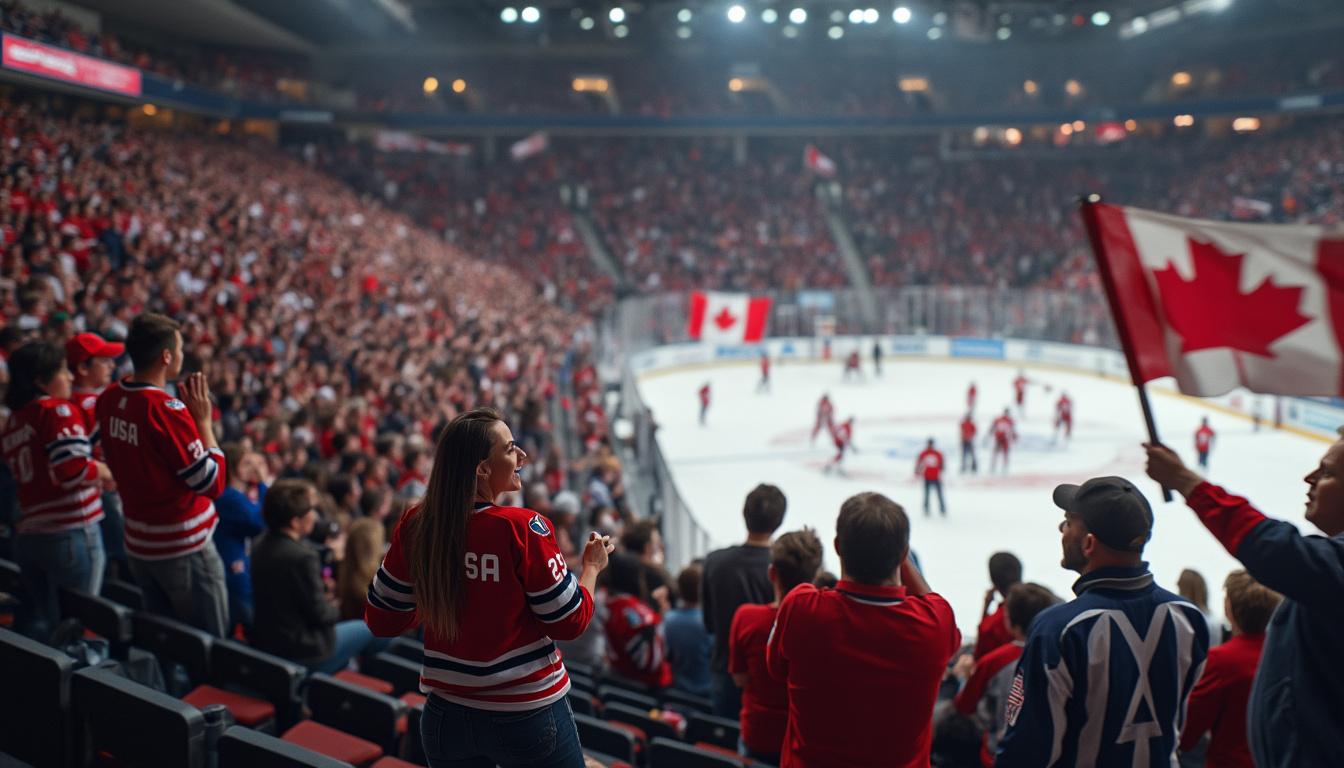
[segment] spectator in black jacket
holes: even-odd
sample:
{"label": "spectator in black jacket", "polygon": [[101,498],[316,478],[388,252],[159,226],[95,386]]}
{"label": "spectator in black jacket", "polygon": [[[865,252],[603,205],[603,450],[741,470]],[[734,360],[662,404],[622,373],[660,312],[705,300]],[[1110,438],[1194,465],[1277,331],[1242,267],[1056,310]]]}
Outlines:
{"label": "spectator in black jacket", "polygon": [[254,591],[254,620],[251,641],[259,649],[303,664],[314,671],[333,673],[345,668],[352,658],[387,641],[377,641],[362,620],[339,621],[339,610],[326,585],[319,553],[307,540],[318,518],[317,493],[307,481],[284,478],[270,487],[265,497],[262,510],[268,529],[252,551],[252,576]]}

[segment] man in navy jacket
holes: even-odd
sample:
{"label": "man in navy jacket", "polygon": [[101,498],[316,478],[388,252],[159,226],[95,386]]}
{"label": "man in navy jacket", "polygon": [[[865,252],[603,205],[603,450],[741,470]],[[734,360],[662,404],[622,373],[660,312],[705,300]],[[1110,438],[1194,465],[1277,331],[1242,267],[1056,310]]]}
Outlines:
{"label": "man in navy jacket", "polygon": [[1344,665],[1339,664],[1339,648],[1344,636],[1344,443],[1343,439],[1332,444],[1313,471],[1304,478],[1308,488],[1305,517],[1326,536],[1302,535],[1293,524],[1265,517],[1247,501],[1203,480],[1166,447],[1147,444],[1149,476],[1181,494],[1203,523],[1258,582],[1285,596],[1271,620],[1248,706],[1248,733],[1252,755],[1258,768],[1344,766]]}
{"label": "man in navy jacket", "polygon": [[1006,730],[994,762],[998,767],[1049,768],[1056,766],[1174,766],[1186,701],[1202,670],[1209,646],[1208,624],[1195,606],[1157,586],[1141,554],[1151,535],[1153,516],[1148,502],[1132,483],[1117,477],[1099,477],[1080,485],[1058,485],[1052,498],[1065,514],[1061,524],[1062,566],[1081,574],[1073,588],[1077,599],[1048,609],[1034,619],[1005,704]]}

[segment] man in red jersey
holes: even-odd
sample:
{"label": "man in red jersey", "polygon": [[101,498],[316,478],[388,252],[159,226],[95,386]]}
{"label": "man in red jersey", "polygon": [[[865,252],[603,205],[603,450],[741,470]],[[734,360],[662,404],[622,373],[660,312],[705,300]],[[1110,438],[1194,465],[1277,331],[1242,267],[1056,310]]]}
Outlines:
{"label": "man in red jersey", "polygon": [[[107,341],[94,333],[81,333],[70,338],[65,346],[67,364],[74,377],[71,400],[77,405],[85,419],[95,459],[102,460],[103,454],[99,441],[95,411],[97,399],[110,383],[115,369],[115,360],[124,353],[124,345]],[[102,493],[104,517],[100,524],[110,571],[121,577],[127,570],[122,504],[113,484],[109,480]]]}
{"label": "man in red jersey", "polygon": [[125,344],[135,370],[131,377],[109,386],[99,399],[96,410],[100,442],[124,503],[126,544],[131,571],[144,591],[147,609],[175,617],[222,638],[227,629],[227,594],[223,564],[210,540],[218,520],[213,501],[225,488],[224,458],[213,433],[212,406],[205,376],[197,372],[178,384],[182,400],[170,396],[164,387],[180,374],[183,358],[180,325],[164,316],[146,312],[133,321]]}
{"label": "man in red jersey", "polygon": [[1198,463],[1200,467],[1207,471],[1209,454],[1214,440],[1215,434],[1209,425],[1207,416],[1201,419],[1201,426],[1195,431],[1194,440],[1198,456]]}
{"label": "man in red jersey", "polygon": [[978,390],[975,382],[971,382],[967,391],[967,410],[969,413],[973,413],[976,405]]}
{"label": "man in red jersey", "polygon": [[924,482],[923,510],[926,517],[930,515],[930,507],[929,502],[931,490],[936,491],[941,515],[946,517],[946,511],[941,478],[944,462],[943,455],[935,447],[933,438],[929,438],[926,448],[918,455],[915,471],[917,476],[922,475]]}
{"label": "man in red jersey", "polygon": [[1007,473],[1010,447],[1017,437],[1014,421],[1006,407],[1002,414],[994,420],[990,429],[989,438],[993,443],[990,468],[991,473],[1001,464],[1003,472]]}
{"label": "man in red jersey", "polygon": [[822,543],[811,528],[782,535],[770,546],[770,564],[767,572],[774,591],[774,601],[766,605],[746,604],[739,607],[733,617],[729,638],[729,670],[743,694],[740,714],[741,738],[747,758],[777,765],[788,717],[788,691],[785,682],[771,677],[766,666],[766,646],[777,615],[780,602],[798,584],[811,583],[820,567],[823,555]]}
{"label": "man in red jersey", "polygon": [[817,405],[817,411],[816,418],[810,439],[814,442],[818,433],[824,428],[829,432],[833,429],[833,419],[834,407],[827,394],[823,394]]}
{"label": "man in red jersey", "polygon": [[978,473],[978,468],[975,450],[975,438],[978,430],[971,414],[968,412],[959,424],[961,443],[961,460],[960,473],[966,473],[968,463],[972,474]]}
{"label": "man in red jersey", "polygon": [[841,464],[846,451],[853,451],[852,439],[854,418],[850,418],[832,428],[832,438],[836,448],[836,454],[824,470],[828,473],[834,471],[844,474]]}
{"label": "man in red jersey", "polygon": [[1022,370],[1019,370],[1013,381],[1015,403],[1017,407],[1019,414],[1023,414],[1025,406],[1025,395],[1029,381]]}
{"label": "man in red jersey", "polygon": [[951,606],[931,589],[909,560],[909,521],[902,507],[878,493],[861,493],[845,501],[837,518],[835,546],[841,565],[841,577],[835,589],[821,591],[809,584],[799,585],[783,599],[767,649],[767,665],[771,675],[788,683],[789,713],[781,756],[781,768],[800,766],[845,766],[852,768],[929,765],[934,702],[948,661],[961,643]]}
{"label": "man in red jersey", "polygon": [[1056,439],[1058,434],[1062,430],[1066,442],[1071,439],[1072,421],[1072,402],[1067,393],[1062,392],[1060,397],[1056,404],[1056,418],[1055,425]]}
{"label": "man in red jersey", "polygon": [[1193,749],[1205,733],[1212,731],[1205,764],[1222,768],[1251,768],[1254,764],[1247,740],[1247,708],[1252,686],[1265,641],[1265,631],[1282,598],[1279,594],[1260,584],[1244,570],[1236,570],[1226,578],[1224,612],[1231,624],[1233,636],[1226,643],[1210,648],[1205,668],[1187,703],[1187,717],[1180,744],[1181,751]]}
{"label": "man in red jersey", "polygon": [[842,376],[843,380],[848,380],[852,377],[862,378],[862,374],[860,366],[860,352],[856,349],[849,353],[846,358]]}

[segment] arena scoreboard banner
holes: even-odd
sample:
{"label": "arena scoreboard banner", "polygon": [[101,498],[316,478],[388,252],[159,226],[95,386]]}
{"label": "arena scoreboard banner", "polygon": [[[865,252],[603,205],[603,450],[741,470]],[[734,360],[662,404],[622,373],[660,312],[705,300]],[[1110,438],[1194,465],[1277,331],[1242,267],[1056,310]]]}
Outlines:
{"label": "arena scoreboard banner", "polygon": [[140,70],[9,34],[3,34],[2,51],[4,68],[34,76],[64,82],[131,97],[139,97],[142,93],[142,80]]}

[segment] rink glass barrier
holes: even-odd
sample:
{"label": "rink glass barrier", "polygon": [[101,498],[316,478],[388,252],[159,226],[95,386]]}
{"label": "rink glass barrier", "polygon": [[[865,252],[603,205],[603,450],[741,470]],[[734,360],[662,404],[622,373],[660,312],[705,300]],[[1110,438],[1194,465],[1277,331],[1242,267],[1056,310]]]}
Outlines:
{"label": "rink glass barrier", "polygon": [[[1119,348],[1104,297],[1096,292],[962,288],[911,288],[879,292],[880,329],[864,328],[851,291],[774,293],[767,339],[751,344],[691,343],[686,336],[688,297],[685,293],[623,299],[600,323],[602,372],[610,390],[620,393],[611,411],[622,423],[618,431],[626,459],[626,482],[638,515],[660,515],[671,572],[727,542],[712,541],[680,494],[656,438],[653,420],[639,394],[639,378],[657,371],[689,367],[758,364],[762,350],[776,363],[838,361],[856,349],[867,367],[876,341],[887,359],[907,357],[993,361],[1030,368],[1052,367],[1129,381],[1129,370]],[[1219,397],[1200,399],[1216,408],[1332,440],[1344,421],[1344,403],[1334,399],[1265,396],[1239,389]],[[818,317],[834,318],[835,336],[813,333]],[[1171,379],[1149,383],[1150,389],[1176,392]]]}

